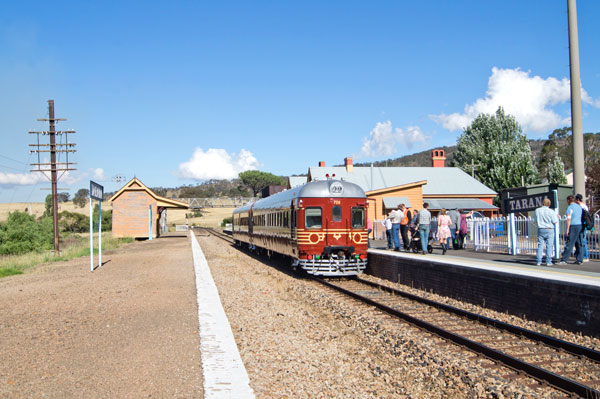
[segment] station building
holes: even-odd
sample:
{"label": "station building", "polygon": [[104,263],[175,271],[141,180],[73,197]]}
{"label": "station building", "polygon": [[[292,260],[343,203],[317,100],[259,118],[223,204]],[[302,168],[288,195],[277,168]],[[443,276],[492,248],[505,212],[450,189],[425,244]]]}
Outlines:
{"label": "station building", "polygon": [[142,183],[140,180],[134,177],[109,199],[112,205],[113,214],[112,217],[112,233],[114,237],[155,238],[168,231],[167,228],[167,209],[189,209],[188,203],[159,196]]}
{"label": "station building", "polygon": [[[303,178],[305,183],[315,180],[324,180],[328,178],[340,179],[357,184],[366,192],[369,203],[368,217],[372,220],[383,220],[385,215],[402,203],[412,210],[421,210],[424,201],[429,203],[429,209],[434,212],[444,209],[459,209],[469,211],[477,211],[488,217],[498,214],[498,208],[493,205],[493,200],[498,194],[459,168],[453,167],[445,167],[445,159],[444,150],[437,149],[432,151],[432,167],[354,167],[352,157],[345,158],[343,166],[326,167],[324,162],[319,162],[319,166],[309,168],[308,176]],[[290,187],[302,183],[302,177],[289,177]]]}

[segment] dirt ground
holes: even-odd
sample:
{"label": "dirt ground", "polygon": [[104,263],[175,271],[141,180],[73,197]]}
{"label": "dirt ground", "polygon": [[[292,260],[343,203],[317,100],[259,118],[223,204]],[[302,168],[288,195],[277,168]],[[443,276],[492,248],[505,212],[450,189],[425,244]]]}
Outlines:
{"label": "dirt ground", "polygon": [[144,397],[187,398],[203,396],[193,264],[188,235],[173,235],[161,239],[133,243],[119,249],[103,252],[104,267],[89,272],[89,258],[81,258],[70,261],[44,265],[27,274],[0,279],[0,398],[54,398],[76,397],[87,398],[137,398]]}

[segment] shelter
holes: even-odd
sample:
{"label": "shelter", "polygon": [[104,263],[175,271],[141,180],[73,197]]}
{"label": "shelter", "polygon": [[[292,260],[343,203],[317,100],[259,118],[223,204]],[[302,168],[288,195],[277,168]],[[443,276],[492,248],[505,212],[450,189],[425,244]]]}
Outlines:
{"label": "shelter", "polygon": [[142,183],[140,180],[135,177],[126,184],[109,199],[112,205],[113,212],[112,231],[114,237],[154,238],[167,231],[167,222],[166,215],[167,209],[188,209],[189,205],[187,203],[159,196]]}

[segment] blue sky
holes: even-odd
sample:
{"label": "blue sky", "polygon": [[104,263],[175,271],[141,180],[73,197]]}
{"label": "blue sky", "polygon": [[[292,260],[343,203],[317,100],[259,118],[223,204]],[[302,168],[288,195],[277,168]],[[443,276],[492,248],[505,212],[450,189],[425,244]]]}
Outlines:
{"label": "blue sky", "polygon": [[[567,1],[431,1],[423,2],[381,1],[246,1],[106,1],[4,2],[0,26],[0,85],[3,95],[0,99],[0,202],[43,201],[50,183],[39,174],[31,175],[29,145],[34,139],[28,130],[46,130],[47,126],[35,120],[47,116],[47,100],[55,99],[56,116],[69,119],[57,128],[76,130],[77,151],[71,159],[79,169],[62,178],[58,186],[71,188],[71,194],[95,180],[112,192],[118,185],[110,179],[119,173],[129,179],[135,175],[149,186],[171,187],[216,178],[229,178],[246,169],[258,169],[281,175],[304,173],[321,160],[332,166],[352,155],[357,163],[392,158],[443,145],[453,145],[465,126],[480,112],[492,113],[501,105],[518,119],[529,138],[546,138],[554,128],[570,125]],[[581,78],[584,91],[583,132],[600,132],[600,42],[597,30],[600,1],[579,0],[578,13]]]}

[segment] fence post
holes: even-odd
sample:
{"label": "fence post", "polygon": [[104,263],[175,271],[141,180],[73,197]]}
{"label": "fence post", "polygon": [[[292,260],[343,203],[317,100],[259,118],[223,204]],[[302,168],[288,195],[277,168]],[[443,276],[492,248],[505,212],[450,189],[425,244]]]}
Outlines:
{"label": "fence post", "polygon": [[554,210],[557,214],[559,221],[559,222],[555,224],[554,229],[554,259],[558,259],[560,256],[560,221],[559,210],[558,191],[556,190],[552,190],[554,195],[554,200],[555,206]]}
{"label": "fence post", "polygon": [[515,218],[514,213],[509,213],[509,226],[508,224],[509,232],[509,236],[510,254],[515,255],[517,254],[517,244],[516,233]]}

